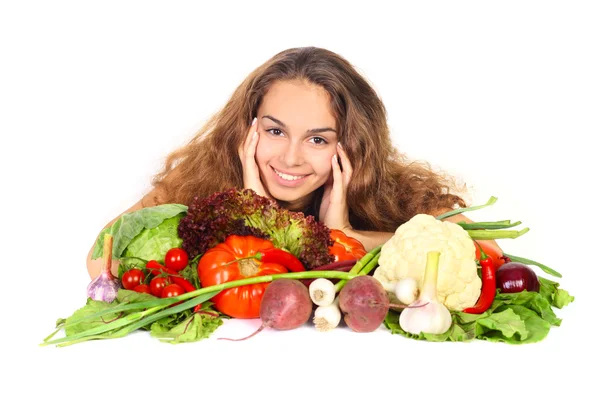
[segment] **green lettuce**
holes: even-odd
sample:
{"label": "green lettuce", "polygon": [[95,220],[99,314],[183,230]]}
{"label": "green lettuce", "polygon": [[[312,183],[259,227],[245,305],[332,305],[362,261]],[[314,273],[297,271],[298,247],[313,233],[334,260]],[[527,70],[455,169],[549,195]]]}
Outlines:
{"label": "green lettuce", "polygon": [[182,242],[178,235],[178,225],[180,221],[186,214],[187,206],[179,204],[166,204],[157,206],[145,208],[123,215],[113,224],[102,231],[97,239],[91,259],[102,258],[104,234],[108,233],[113,236],[113,250],[112,254],[114,259],[119,259],[123,257],[136,257],[146,260],[162,260],[168,249],[181,246]]}
{"label": "green lettuce", "polygon": [[189,310],[160,319],[151,324],[150,332],[151,336],[158,339],[163,342],[174,344],[198,341],[210,337],[215,330],[223,324],[223,317],[217,312],[211,309],[212,302],[204,302],[200,311],[196,312]]}

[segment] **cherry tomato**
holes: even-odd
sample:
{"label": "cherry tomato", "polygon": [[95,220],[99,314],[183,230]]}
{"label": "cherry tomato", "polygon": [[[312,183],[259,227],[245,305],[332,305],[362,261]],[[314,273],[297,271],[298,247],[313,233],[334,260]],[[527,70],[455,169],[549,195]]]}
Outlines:
{"label": "cherry tomato", "polygon": [[144,273],[139,269],[134,269],[129,270],[124,273],[121,280],[124,288],[129,290],[133,290],[134,288],[142,283],[144,279]]}
{"label": "cherry tomato", "polygon": [[166,298],[175,297],[181,295],[185,293],[185,290],[180,286],[176,284],[172,284],[168,285],[163,289],[161,294],[161,298]]}
{"label": "cherry tomato", "polygon": [[188,255],[184,249],[180,248],[173,248],[168,250],[165,256],[165,266],[170,269],[177,271],[183,270],[188,264]]}
{"label": "cherry tomato", "polygon": [[152,294],[150,288],[150,286],[146,284],[139,284],[133,288],[133,291],[140,293]]}
{"label": "cherry tomato", "polygon": [[157,297],[161,297],[163,291],[165,287],[169,285],[169,281],[166,277],[158,276],[153,278],[150,282],[150,288],[151,294]]}

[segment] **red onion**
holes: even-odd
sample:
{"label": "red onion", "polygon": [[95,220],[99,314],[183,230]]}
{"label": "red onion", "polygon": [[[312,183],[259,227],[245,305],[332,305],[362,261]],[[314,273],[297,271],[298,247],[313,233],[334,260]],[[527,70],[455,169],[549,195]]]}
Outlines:
{"label": "red onion", "polygon": [[97,301],[104,301],[110,303],[116,299],[118,290],[121,286],[120,280],[112,274],[111,270],[112,264],[112,243],[113,239],[110,234],[106,233],[104,238],[102,271],[95,279],[90,282],[87,288],[87,296]]}
{"label": "red onion", "polygon": [[516,293],[525,290],[539,292],[540,288],[540,284],[537,275],[531,268],[524,264],[516,262],[511,262],[501,265],[496,272],[496,286],[500,289],[501,293]]}

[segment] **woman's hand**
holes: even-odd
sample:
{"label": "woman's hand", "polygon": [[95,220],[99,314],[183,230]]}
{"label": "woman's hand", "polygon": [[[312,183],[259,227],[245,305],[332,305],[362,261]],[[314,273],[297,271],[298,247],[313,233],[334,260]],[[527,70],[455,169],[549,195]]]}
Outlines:
{"label": "woman's hand", "polygon": [[[325,186],[320,208],[319,218],[325,225],[331,229],[337,229],[344,232],[348,230],[352,229],[349,219],[348,204],[347,206],[346,195],[347,187],[352,176],[352,167],[348,158],[341,145],[338,142],[337,147],[338,154],[332,157],[332,176]],[[339,165],[337,156],[339,156],[341,161],[342,167]]]}
{"label": "woman's hand", "polygon": [[266,190],[262,183],[259,170],[255,158],[256,150],[259,138],[257,118],[254,119],[249,130],[244,144],[240,146],[238,152],[243,168],[243,185],[244,189],[251,189],[261,196],[272,198]]}

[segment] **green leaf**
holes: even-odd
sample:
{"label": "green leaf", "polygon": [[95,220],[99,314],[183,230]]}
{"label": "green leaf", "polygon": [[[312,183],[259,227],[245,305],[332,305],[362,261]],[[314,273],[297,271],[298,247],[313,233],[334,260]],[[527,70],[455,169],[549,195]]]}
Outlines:
{"label": "green leaf", "polygon": [[576,299],[565,290],[559,288],[560,284],[557,282],[555,282],[542,277],[537,276],[540,283],[540,292],[551,304],[553,306],[560,309],[564,307]]}
{"label": "green leaf", "polygon": [[136,257],[147,261],[152,260],[163,261],[168,250],[175,247],[180,247],[182,244],[182,240],[178,235],[178,225],[180,220],[183,216],[183,213],[175,217],[167,219],[155,228],[145,229],[138,234],[129,244],[123,254],[126,257]]}
{"label": "green leaf", "polygon": [[107,232],[113,236],[113,258],[119,259],[131,241],[136,237],[145,229],[149,229],[157,227],[164,221],[187,212],[187,206],[179,204],[164,204],[158,206],[145,208],[129,213],[123,215],[111,226],[104,229],[100,234],[97,240],[92,255],[92,259],[102,258],[104,236]]}
{"label": "green leaf", "polygon": [[534,292],[523,291],[518,293],[514,293],[498,294],[496,299],[504,305],[510,304],[519,305],[534,311],[543,319],[556,326],[560,326],[561,321],[552,310],[550,302],[547,297],[540,293]]}
{"label": "green leaf", "polygon": [[194,285],[195,289],[199,289],[202,287],[198,276],[198,263],[202,255],[199,255],[194,258],[190,260],[188,264],[180,273],[184,278]]}
{"label": "green leaf", "polygon": [[[150,294],[144,293],[139,293],[135,291],[131,290],[123,289],[119,289],[117,293],[117,300],[119,303],[126,304],[150,301],[154,301],[158,298]],[[136,312],[140,309],[134,309],[132,310],[128,310],[122,311],[125,313]]]}
{"label": "green leaf", "polygon": [[524,340],[528,335],[528,331],[524,321],[511,309],[509,308],[505,310],[497,313],[490,314],[489,316],[479,318],[476,322],[478,328],[482,328],[477,333],[478,336],[485,336],[486,333],[490,331],[498,331],[506,338],[512,338],[516,335],[518,340]]}
{"label": "green leaf", "polygon": [[[201,308],[206,313],[196,313],[183,317],[175,317],[171,316],[158,320],[151,325],[151,335],[159,340],[173,344],[198,341],[210,337],[215,330],[223,324],[223,320],[215,310],[208,310],[213,303],[204,303]],[[192,312],[188,310],[186,313]]]}
{"label": "green leaf", "polygon": [[560,309],[567,305],[575,300],[575,298],[569,294],[566,290],[562,289],[557,289],[556,293],[552,302],[552,305]]}
{"label": "green leaf", "polygon": [[[102,325],[104,325],[122,317],[122,313],[111,314],[104,316],[91,316],[96,313],[114,307],[119,303],[116,299],[111,303],[93,300],[88,298],[85,306],[75,311],[71,316],[67,318],[64,324],[65,332],[65,336],[70,336],[93,328]],[[87,320],[71,325],[74,321],[89,316],[91,317]]]}
{"label": "green leaf", "polygon": [[521,319],[527,330],[527,335],[525,336],[515,334],[511,337],[507,337],[499,331],[494,331],[480,335],[480,339],[505,342],[511,344],[518,344],[535,343],[543,340],[548,334],[552,325],[538,316],[534,311],[519,305],[508,305],[507,310],[509,309]]}

